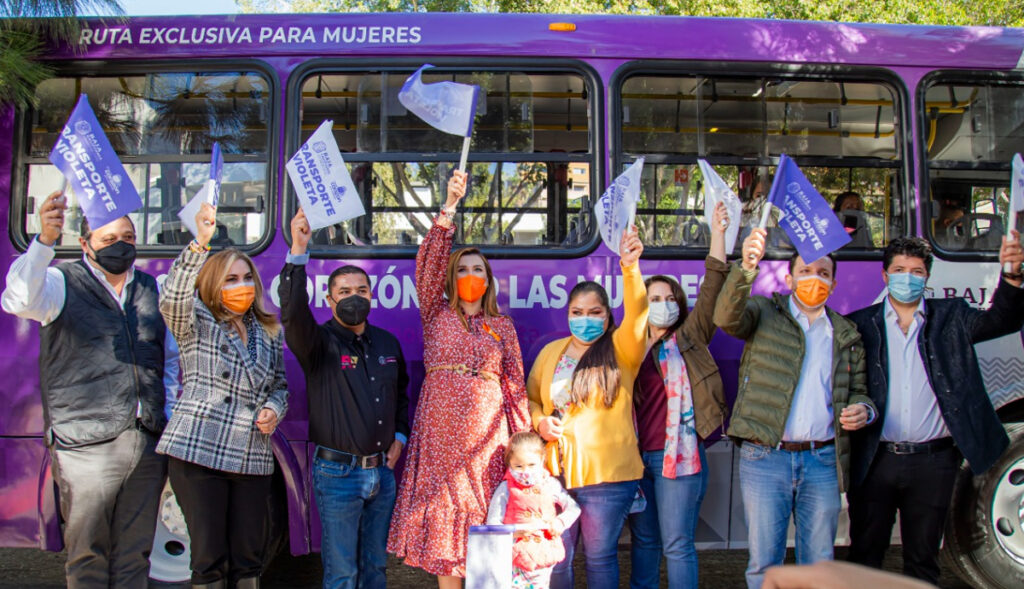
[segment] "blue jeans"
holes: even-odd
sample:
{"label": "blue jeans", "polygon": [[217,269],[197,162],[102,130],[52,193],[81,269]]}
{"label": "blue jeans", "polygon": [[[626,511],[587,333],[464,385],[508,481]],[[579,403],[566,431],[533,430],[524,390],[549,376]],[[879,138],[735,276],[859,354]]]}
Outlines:
{"label": "blue jeans", "polygon": [[574,585],[572,566],[577,539],[582,539],[582,545],[586,560],[587,585],[589,589],[617,589],[619,585],[618,542],[624,523],[638,487],[638,480],[595,484],[568,490],[581,509],[581,514],[577,521],[561,535],[567,558],[554,567],[550,589],[572,589]]}
{"label": "blue jeans", "polygon": [[787,532],[791,514],[795,518],[796,534],[796,564],[808,564],[833,558],[833,548],[841,505],[836,466],[836,450],[834,445],[812,450],[797,452],[773,449],[747,442],[740,449],[740,486],[748,528],[749,560],[746,575],[748,589],[760,589],[766,568],[784,563]]}
{"label": "blue jeans", "polygon": [[658,587],[660,579],[660,564],[663,551],[667,563],[668,587],[673,588],[698,588],[698,569],[695,539],[699,513],[708,483],[707,462],[703,443],[698,443],[701,466],[700,473],[670,479],[662,476],[664,451],[643,452],[644,478],[639,482],[647,500],[647,508],[642,512],[629,515],[629,524],[632,538],[631,549],[632,570],[630,584],[631,589]]}
{"label": "blue jeans", "polygon": [[313,483],[321,524],[321,554],[324,572],[323,585],[324,589],[384,589],[386,585],[386,544],[390,521],[396,498],[396,485],[393,471],[385,466],[369,469],[365,469],[316,458],[313,467]]}

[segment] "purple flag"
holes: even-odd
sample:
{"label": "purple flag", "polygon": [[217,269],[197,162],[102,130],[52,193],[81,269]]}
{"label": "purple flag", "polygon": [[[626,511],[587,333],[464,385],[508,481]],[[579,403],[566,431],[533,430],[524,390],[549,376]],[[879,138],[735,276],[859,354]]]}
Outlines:
{"label": "purple flag", "polygon": [[219,142],[215,142],[212,148],[210,172],[210,179],[208,182],[207,201],[211,206],[215,207],[219,204],[220,188],[224,161]]}
{"label": "purple flag", "polygon": [[87,96],[83,93],[68,119],[48,159],[67,178],[91,228],[97,228],[139,209],[142,202],[131,180],[117,156],[88,102]]}
{"label": "purple flag", "polygon": [[768,199],[770,203],[782,210],[779,225],[786,231],[805,264],[809,264],[850,242],[851,238],[827,202],[811,184],[793,161],[786,155],[782,153]]}
{"label": "purple flag", "polygon": [[468,137],[472,135],[473,122],[479,90],[479,86],[446,81],[428,84],[424,84],[421,80],[423,70],[434,66],[425,64],[407,79],[398,94],[400,103],[430,125],[446,133]]}

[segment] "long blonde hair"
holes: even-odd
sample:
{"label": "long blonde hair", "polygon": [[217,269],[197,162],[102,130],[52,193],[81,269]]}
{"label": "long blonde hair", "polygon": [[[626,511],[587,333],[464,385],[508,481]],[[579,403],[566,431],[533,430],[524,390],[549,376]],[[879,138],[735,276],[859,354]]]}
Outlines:
{"label": "long blonde hair", "polygon": [[476,247],[466,247],[455,251],[451,254],[447,268],[444,290],[448,300],[450,308],[455,311],[465,329],[469,331],[469,324],[459,304],[459,297],[457,285],[457,274],[459,261],[466,255],[478,255],[482,259],[486,274],[487,289],[483,297],[482,308],[485,314],[490,317],[500,316],[493,280],[493,272],[488,261]]}
{"label": "long blonde hair", "polygon": [[218,321],[228,321],[234,316],[223,307],[221,292],[231,266],[238,260],[244,260],[252,274],[255,290],[255,299],[251,308],[255,317],[271,337],[276,337],[280,330],[280,324],[275,314],[268,312],[263,305],[264,289],[257,269],[251,259],[244,253],[234,248],[228,248],[208,257],[196,278],[196,287],[200,299]]}

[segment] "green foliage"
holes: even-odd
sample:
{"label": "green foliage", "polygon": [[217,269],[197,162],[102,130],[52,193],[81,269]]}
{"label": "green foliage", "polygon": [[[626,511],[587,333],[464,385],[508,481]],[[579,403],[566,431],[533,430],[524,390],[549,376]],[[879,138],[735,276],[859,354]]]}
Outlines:
{"label": "green foliage", "polygon": [[38,61],[48,47],[63,43],[76,45],[80,29],[78,15],[85,13],[120,15],[124,13],[117,0],[6,0],[0,4],[0,104],[13,104],[22,109],[35,103],[34,89],[38,84],[53,75],[52,69]]}
{"label": "green foliage", "polygon": [[838,0],[830,3],[816,0],[628,0],[615,2],[608,0],[235,0],[243,12],[481,12],[587,14],[623,14],[676,15],[832,21],[918,24],[1024,26],[1024,0]]}

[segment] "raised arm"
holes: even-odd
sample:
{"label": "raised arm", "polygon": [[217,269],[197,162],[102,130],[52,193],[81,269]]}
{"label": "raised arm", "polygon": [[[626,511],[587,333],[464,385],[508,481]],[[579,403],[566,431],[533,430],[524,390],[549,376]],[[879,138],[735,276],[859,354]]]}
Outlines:
{"label": "raised arm", "polygon": [[647,327],[648,305],[646,289],[639,267],[638,260],[644,249],[635,226],[624,233],[620,247],[620,265],[623,276],[623,305],[624,313],[622,322],[613,333],[614,348],[623,360],[629,363],[628,368],[635,373],[639,368],[647,352]]}
{"label": "raised arm", "polygon": [[196,223],[199,234],[181,253],[168,271],[159,299],[159,307],[168,328],[180,344],[193,332],[195,318],[194,314],[196,279],[209,254],[208,245],[216,228],[216,210],[207,203],[203,203],[196,215]]}
{"label": "raised arm", "polygon": [[307,250],[311,233],[309,224],[301,208],[291,222],[292,246],[280,275],[278,290],[281,312],[281,320],[284,327],[286,343],[304,368],[309,368],[312,359],[323,347],[323,341],[315,318],[309,306],[309,298],[306,288],[307,278],[306,267],[309,257]]}
{"label": "raised arm", "polygon": [[1019,332],[1024,324],[1024,290],[1022,286],[1021,264],[1024,259],[1019,242],[1019,233],[1013,230],[1011,239],[1004,240],[1000,252],[1000,268],[1004,268],[1006,264],[1015,269],[1014,273],[1002,275],[993,296],[992,302],[988,310],[982,311],[971,309],[968,313],[966,321],[968,330],[974,343],[985,341],[1015,332]]}
{"label": "raised arm", "polygon": [[742,339],[747,339],[752,335],[759,321],[759,310],[755,302],[750,299],[750,290],[758,272],[758,264],[764,254],[766,231],[755,227],[744,241],[742,249],[742,261],[731,268],[717,300],[714,313],[714,324],[730,335]]}
{"label": "raised arm", "polygon": [[693,310],[687,315],[684,325],[684,331],[692,341],[701,343],[705,346],[709,344],[717,328],[714,322],[714,312],[719,295],[725,282],[728,271],[725,252],[725,232],[730,222],[725,205],[720,202],[716,207],[711,226],[711,245],[709,254],[705,260],[706,273]]}
{"label": "raised arm", "polygon": [[40,208],[39,214],[41,227],[39,235],[31,242],[27,251],[13,261],[6,278],[6,287],[0,299],[0,303],[5,311],[23,318],[38,321],[44,325],[53,321],[61,312],[65,302],[66,290],[64,277],[60,271],[49,266],[55,255],[53,247],[63,231],[66,202],[62,192],[58,191],[49,195]]}

